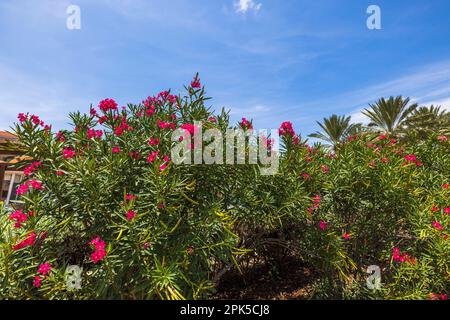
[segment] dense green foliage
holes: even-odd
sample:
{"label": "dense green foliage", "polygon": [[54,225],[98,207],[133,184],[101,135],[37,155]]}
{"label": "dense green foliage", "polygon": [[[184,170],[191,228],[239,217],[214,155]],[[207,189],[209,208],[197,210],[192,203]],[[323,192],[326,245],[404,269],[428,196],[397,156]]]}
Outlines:
{"label": "dense green foliage", "polygon": [[[246,256],[254,254],[275,266],[288,255],[294,255],[321,274],[313,298],[441,299],[450,292],[450,188],[450,140],[440,132],[429,132],[422,138],[409,139],[401,130],[413,109],[405,107],[409,102],[400,98],[380,101],[369,114],[380,131],[363,130],[352,131],[348,118],[335,116],[341,127],[337,131],[324,124],[333,149],[318,144],[310,146],[292,131],[283,131],[279,171],[273,175],[261,175],[257,165],[174,165],[168,157],[175,142],[171,140],[172,129],[184,126],[188,131],[193,121],[201,121],[205,128],[216,128],[222,132],[231,126],[226,112],[215,115],[205,105],[204,91],[196,77],[184,96],[173,96],[167,92],[120,110],[111,99],[100,103],[101,115],[92,108],[90,114],[70,114],[74,130],[54,133],[34,117],[22,114],[15,130],[20,139],[20,146],[32,160],[26,170],[30,179],[20,190],[24,204],[20,215],[11,216],[15,210],[3,208],[0,218],[0,298],[16,299],[161,299],[204,298],[214,291],[215,280],[229,267],[239,269]],[[65,271],[70,264],[82,267],[81,290],[68,290]],[[381,268],[382,286],[380,290],[366,288],[367,268],[372,264]],[[253,126],[244,119],[238,126],[249,129]],[[50,271],[41,268],[46,262],[52,266]],[[389,104],[396,109],[390,113]]]}

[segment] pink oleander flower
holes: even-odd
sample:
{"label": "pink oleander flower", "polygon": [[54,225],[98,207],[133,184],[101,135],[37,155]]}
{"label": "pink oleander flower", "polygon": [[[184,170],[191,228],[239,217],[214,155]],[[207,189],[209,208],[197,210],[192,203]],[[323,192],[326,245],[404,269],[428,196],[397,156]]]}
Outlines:
{"label": "pink oleander flower", "polygon": [[446,214],[450,214],[450,206],[445,208],[444,209],[444,213]]}
{"label": "pink oleander flower", "polygon": [[191,87],[194,88],[201,88],[201,86],[200,79],[194,79],[191,83]]}
{"label": "pink oleander flower", "polygon": [[98,117],[98,114],[96,110],[92,107],[90,109],[90,115],[94,117]]}
{"label": "pink oleander flower", "polygon": [[114,133],[115,135],[119,137],[120,136],[122,135],[124,131],[122,127],[120,126],[119,126],[115,128]]}
{"label": "pink oleander flower", "polygon": [[101,138],[103,134],[103,131],[99,130],[89,129],[87,133],[88,140],[89,139],[96,138]]}
{"label": "pink oleander flower", "polygon": [[407,162],[416,162],[417,160],[416,156],[413,154],[409,154],[411,155],[405,155],[404,157]]}
{"label": "pink oleander flower", "polygon": [[76,154],[73,150],[69,148],[65,148],[63,151],[63,157],[66,159],[71,159],[76,156]]}
{"label": "pink oleander flower", "polygon": [[437,137],[438,140],[443,142],[448,140],[449,139],[445,136],[442,135]]}
{"label": "pink oleander flower", "polygon": [[279,129],[279,135],[286,136],[291,135],[289,136],[293,136],[295,135],[295,131],[294,131],[292,123],[288,121],[282,123]]}
{"label": "pink oleander flower", "polygon": [[387,135],[383,134],[378,137],[379,140],[383,140],[387,139]]}
{"label": "pink oleander flower", "polygon": [[20,249],[24,248],[28,246],[33,246],[35,242],[36,238],[36,235],[33,231],[26,239],[14,246],[13,245],[13,250],[16,251]]}
{"label": "pink oleander flower", "polygon": [[152,105],[148,107],[147,108],[145,112],[146,115],[149,116],[153,115],[155,112],[156,107],[153,105]]}
{"label": "pink oleander flower", "polygon": [[213,123],[217,123],[217,119],[214,117],[212,116],[208,118],[208,122],[209,121]]}
{"label": "pink oleander flower", "polygon": [[112,153],[115,154],[122,152],[121,151],[119,147],[118,146],[114,146],[112,149]]}
{"label": "pink oleander flower", "polygon": [[431,208],[432,213],[433,212],[437,212],[439,210],[438,207],[434,206]]}
{"label": "pink oleander flower", "polygon": [[35,125],[40,125],[41,123],[41,121],[38,116],[34,115],[32,115],[31,118],[32,123]]}
{"label": "pink oleander flower", "polygon": [[181,124],[181,129],[185,130],[186,134],[185,135],[186,138],[192,137],[198,133],[198,127],[192,124],[187,123],[182,125]]}
{"label": "pink oleander flower", "polygon": [[157,124],[159,128],[164,129],[170,129],[175,130],[175,124],[173,123],[163,121],[159,120],[157,120]]}
{"label": "pink oleander flower", "polygon": [[325,231],[327,228],[327,223],[325,221],[321,220],[320,219],[319,226],[322,231]]}
{"label": "pink oleander flower", "polygon": [[40,190],[44,189],[41,182],[40,182],[36,180],[30,180],[25,183],[30,186],[34,189],[36,190]]}
{"label": "pink oleander flower", "polygon": [[246,118],[242,118],[240,125],[241,128],[245,130],[249,130],[253,129],[253,127],[252,123],[247,120]]}
{"label": "pink oleander flower", "polygon": [[128,201],[137,199],[135,198],[137,197],[131,194],[126,194],[126,200]]}
{"label": "pink oleander flower", "polygon": [[96,264],[104,259],[106,255],[106,251],[94,251],[91,255],[91,257],[92,261]]}
{"label": "pink oleander flower", "polygon": [[58,176],[62,176],[66,174],[62,171],[59,170],[54,173]]}
{"label": "pink oleander flower", "polygon": [[342,236],[342,238],[346,240],[350,239],[350,234],[348,233],[344,233]]}
{"label": "pink oleander flower", "polygon": [[302,175],[305,180],[308,180],[312,177],[307,173],[303,173]]}
{"label": "pink oleander flower", "polygon": [[110,98],[100,101],[98,108],[105,113],[110,110],[117,110],[117,108],[118,104],[112,99],[108,99]]}
{"label": "pink oleander flower", "polygon": [[442,226],[438,221],[434,221],[433,223],[432,221],[432,226],[437,229],[441,231],[443,231],[444,228]]}
{"label": "pink oleander flower", "polygon": [[160,171],[162,171],[166,169],[167,165],[167,163],[162,163],[164,164],[160,165]]}
{"label": "pink oleander flower", "polygon": [[14,225],[15,228],[20,228],[23,222],[24,222],[28,219],[28,215],[24,214],[22,210],[18,210],[10,215],[9,220],[11,221],[15,220],[16,221]]}
{"label": "pink oleander flower", "polygon": [[329,167],[325,165],[322,165],[322,172],[326,174],[327,173],[329,172]]}
{"label": "pink oleander flower", "polygon": [[105,246],[105,242],[99,237],[96,237],[88,244],[94,246],[94,251],[91,255],[91,260],[96,264],[100,261],[104,259],[106,256]]}
{"label": "pink oleander flower", "polygon": [[449,188],[449,184],[448,183],[444,183],[442,186],[442,188],[447,189]]}
{"label": "pink oleander flower", "polygon": [[149,144],[150,146],[154,146],[159,145],[159,140],[160,139],[156,138],[151,137],[149,140]]}
{"label": "pink oleander flower", "polygon": [[28,119],[29,113],[25,114],[23,113],[19,113],[18,118],[18,119],[20,122],[21,123],[25,122]]}
{"label": "pink oleander flower", "polygon": [[19,186],[16,190],[16,194],[20,196],[21,195],[26,194],[29,190],[29,186],[27,184],[23,184]]}
{"label": "pink oleander flower", "polygon": [[38,269],[37,272],[45,277],[46,275],[50,273],[52,269],[50,263],[46,262],[42,264],[41,264]]}
{"label": "pink oleander flower", "polygon": [[408,254],[409,253],[404,253],[402,254],[399,248],[393,248],[393,253],[392,258],[395,262],[399,262],[404,263],[402,262],[407,262],[411,264],[415,264],[416,262],[415,258],[411,258]]}
{"label": "pink oleander flower", "polygon": [[33,286],[37,288],[40,288],[41,286],[41,278],[38,276],[34,276]]}
{"label": "pink oleander flower", "polygon": [[447,295],[445,294],[441,294],[431,293],[429,299],[432,300],[447,300]]}
{"label": "pink oleander flower", "polygon": [[147,159],[148,164],[149,163],[153,163],[154,162],[156,158],[159,153],[159,151],[153,151],[155,152],[151,153]]}
{"label": "pink oleander flower", "polygon": [[136,214],[133,210],[130,210],[127,212],[126,219],[129,221],[133,220],[135,218]]}
{"label": "pink oleander flower", "polygon": [[40,167],[42,163],[37,161],[38,162],[34,162],[24,169],[24,175],[28,177],[33,173]]}

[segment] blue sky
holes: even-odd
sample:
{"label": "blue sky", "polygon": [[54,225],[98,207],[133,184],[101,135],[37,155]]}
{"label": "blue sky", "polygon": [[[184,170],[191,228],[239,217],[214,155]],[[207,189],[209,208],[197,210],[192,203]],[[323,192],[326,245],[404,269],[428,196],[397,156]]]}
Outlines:
{"label": "blue sky", "polygon": [[[360,111],[379,97],[402,94],[424,104],[438,103],[450,108],[450,0],[371,0],[328,0],[314,1],[292,0],[42,0],[5,0],[0,3],[0,129],[8,129],[20,111],[35,113],[58,128],[67,127],[67,112],[79,110],[87,111],[91,103],[95,105],[103,98],[110,97],[122,104],[137,102],[164,89],[171,88],[177,93],[199,71],[216,111],[223,107],[231,110],[232,119],[236,121],[242,117],[253,118],[257,128],[277,128],[282,121],[291,120],[296,130],[305,135],[317,130],[316,121],[334,113],[352,115],[355,121],[363,120]],[[367,8],[371,3],[381,7],[382,30],[369,30],[366,26]],[[67,8],[72,3],[81,8],[81,30],[66,29]]]}

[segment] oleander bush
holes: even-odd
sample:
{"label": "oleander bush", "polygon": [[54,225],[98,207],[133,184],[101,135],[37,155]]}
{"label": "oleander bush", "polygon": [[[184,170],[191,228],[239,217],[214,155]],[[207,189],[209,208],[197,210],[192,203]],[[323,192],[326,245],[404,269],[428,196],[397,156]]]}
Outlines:
{"label": "oleander bush", "polygon": [[[372,130],[360,130],[330,148],[318,143],[311,145],[294,132],[291,122],[284,122],[279,129],[281,141],[278,172],[266,176],[260,172],[261,164],[226,165],[216,164],[174,165],[170,150],[181,141],[172,141],[172,132],[179,128],[192,135],[196,129],[194,122],[201,122],[204,129],[215,128],[224,133],[231,127],[252,130],[253,124],[245,119],[233,127],[225,110],[216,115],[208,106],[204,90],[197,75],[183,95],[174,95],[168,91],[121,108],[111,99],[105,99],[87,114],[77,113],[69,114],[73,129],[55,132],[35,115],[21,114],[15,128],[22,149],[29,160],[23,167],[27,180],[16,190],[24,204],[19,208],[2,208],[0,219],[0,298],[8,299],[198,299],[210,297],[224,272],[233,268],[240,271],[243,267],[263,261],[278,270],[287,256],[294,256],[320,275],[311,298],[357,299],[445,299],[450,290],[450,243],[448,239],[450,224],[450,141],[438,131],[421,140],[406,138],[403,133],[382,133]],[[368,288],[366,269],[374,265],[380,267],[382,284],[380,289]],[[81,286],[74,289],[66,271],[69,266],[81,267]],[[264,143],[271,145],[268,136]]]}

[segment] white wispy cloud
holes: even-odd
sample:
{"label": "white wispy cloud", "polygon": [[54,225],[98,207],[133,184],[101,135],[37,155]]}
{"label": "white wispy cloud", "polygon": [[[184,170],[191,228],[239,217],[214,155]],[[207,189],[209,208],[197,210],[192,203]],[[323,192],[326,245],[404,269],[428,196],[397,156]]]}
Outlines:
{"label": "white wispy cloud", "polygon": [[234,3],[234,5],[237,13],[245,13],[249,11],[252,11],[257,12],[261,9],[262,5],[261,3],[257,3],[253,0],[239,0]]}
{"label": "white wispy cloud", "polygon": [[[353,122],[366,122],[365,116],[361,113],[368,105],[383,97],[403,95],[405,97],[411,97],[411,101],[423,105],[442,105],[442,107],[448,109],[450,104],[450,61],[443,61],[411,70],[408,74],[376,84],[322,99],[305,102],[300,108],[310,110],[311,114],[321,115],[334,113],[351,115]],[[289,112],[292,110],[288,109],[283,112]]]}

